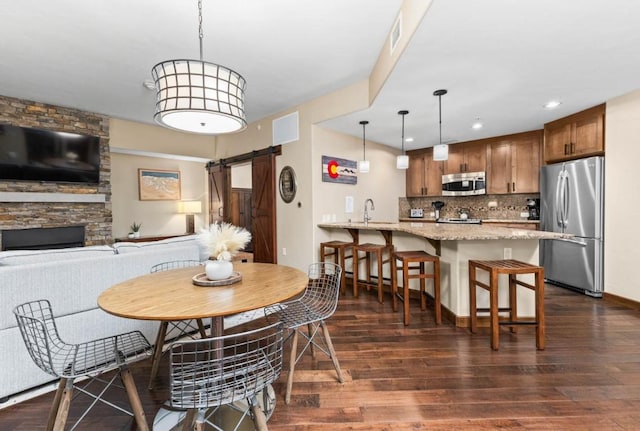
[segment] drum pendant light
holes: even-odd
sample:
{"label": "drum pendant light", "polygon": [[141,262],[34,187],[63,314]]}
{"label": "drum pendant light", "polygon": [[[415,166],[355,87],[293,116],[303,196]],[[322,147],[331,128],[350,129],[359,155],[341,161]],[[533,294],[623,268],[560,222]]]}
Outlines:
{"label": "drum pendant light", "polygon": [[246,127],[244,104],[245,79],[238,73],[223,66],[203,61],[202,0],[198,0],[200,60],[181,59],[164,61],[151,68],[156,91],[156,105],[154,119],[162,126],[182,131],[204,134],[220,134],[240,131]]}
{"label": "drum pendant light", "polygon": [[439,103],[439,145],[435,145],[433,151],[433,161],[443,161],[448,160],[448,144],[442,144],[442,120],[441,97],[446,94],[447,94],[447,90],[443,89],[438,90],[434,91],[433,95],[438,97]]}
{"label": "drum pendant light", "polygon": [[405,116],[410,112],[407,110],[402,110],[397,113],[402,116],[402,129],[401,142],[402,154],[397,156],[396,163],[396,169],[408,169],[409,165],[409,157],[405,154],[404,147],[405,138],[404,137],[404,126]]}
{"label": "drum pendant light", "polygon": [[363,157],[362,161],[359,162],[359,172],[362,173],[367,173],[369,172],[370,164],[368,160],[366,158],[366,153],[365,132],[365,128],[366,126],[369,122],[365,120],[364,121],[360,121],[359,124],[362,125],[363,133]]}

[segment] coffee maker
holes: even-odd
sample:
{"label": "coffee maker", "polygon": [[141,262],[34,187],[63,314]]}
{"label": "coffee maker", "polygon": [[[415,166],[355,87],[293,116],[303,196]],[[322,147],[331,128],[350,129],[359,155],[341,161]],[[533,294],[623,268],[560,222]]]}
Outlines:
{"label": "coffee maker", "polygon": [[441,208],[445,206],[445,203],[441,201],[434,201],[430,204],[432,204],[432,208],[434,209],[434,217],[437,221],[440,217],[440,212]]}
{"label": "coffee maker", "polygon": [[539,220],[540,218],[540,199],[527,199],[527,205],[529,213],[528,219],[531,220]]}

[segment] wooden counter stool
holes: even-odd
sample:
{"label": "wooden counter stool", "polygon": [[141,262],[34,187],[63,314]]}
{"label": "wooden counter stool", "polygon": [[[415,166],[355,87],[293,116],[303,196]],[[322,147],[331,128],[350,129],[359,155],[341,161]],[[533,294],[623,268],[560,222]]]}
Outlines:
{"label": "wooden counter stool", "polygon": [[[353,242],[349,242],[337,240],[325,242],[320,243],[320,262],[325,262],[327,257],[331,257],[334,263],[338,265],[342,268],[340,284],[341,293],[344,295],[346,291],[346,274],[345,261],[348,259],[352,259],[353,255]],[[347,255],[350,250],[351,254]]]}
{"label": "wooden counter stool", "polygon": [[[434,308],[436,324],[441,324],[442,320],[441,313],[440,288],[440,261],[438,256],[431,255],[421,250],[415,251],[396,251],[392,260],[392,282],[393,310],[397,312],[397,302],[399,298],[403,302],[404,318],[404,325],[409,325],[409,304],[410,300],[409,279],[419,279],[420,283],[420,302],[422,311],[426,311],[426,279],[433,279],[434,293]],[[397,265],[398,260],[402,263],[403,279],[403,292],[402,296],[398,291],[397,274],[398,269]],[[430,273],[425,272],[425,263],[433,263],[433,271]],[[410,271],[419,271],[416,273],[410,273]]]}
{"label": "wooden counter stool", "polygon": [[[354,297],[358,297],[358,292],[359,284],[365,283],[368,291],[373,284],[372,279],[372,268],[371,263],[373,262],[372,255],[376,254],[375,261],[377,264],[377,286],[378,302],[383,303],[383,264],[392,262],[393,246],[384,244],[378,244],[366,243],[364,244],[355,244],[353,247],[353,291]],[[366,268],[365,277],[363,281],[359,280],[359,254],[365,252]]]}
{"label": "wooden counter stool", "polygon": [[[544,297],[544,269],[539,266],[515,260],[469,260],[469,276],[470,328],[472,333],[476,332],[477,322],[477,311],[490,312],[491,344],[492,349],[499,350],[499,325],[511,326],[511,332],[516,332],[515,325],[536,325],[536,348],[544,351],[545,344]],[[519,320],[517,316],[516,285],[525,287],[535,292],[535,321]],[[498,304],[498,279],[500,274],[509,274],[509,307],[501,308]],[[488,291],[490,296],[490,308],[476,308],[476,287],[481,287]],[[488,271],[490,280],[488,285],[477,280],[477,269]],[[516,277],[521,274],[533,274],[535,278],[533,285],[520,281]],[[509,321],[499,321],[499,313],[509,311]]]}

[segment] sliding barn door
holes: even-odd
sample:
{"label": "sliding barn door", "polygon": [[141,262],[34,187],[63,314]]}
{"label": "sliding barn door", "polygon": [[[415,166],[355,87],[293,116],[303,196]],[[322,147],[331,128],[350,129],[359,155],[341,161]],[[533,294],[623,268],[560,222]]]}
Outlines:
{"label": "sliding barn door", "polygon": [[253,255],[254,262],[273,263],[277,263],[276,240],[276,207],[275,176],[275,154],[267,154],[252,158],[252,208],[253,230],[254,237],[253,244]]}
{"label": "sliding barn door", "polygon": [[224,165],[216,165],[209,167],[209,200],[210,204],[209,215],[209,223],[221,222],[230,220],[230,207],[231,198],[230,194],[231,184],[231,167]]}

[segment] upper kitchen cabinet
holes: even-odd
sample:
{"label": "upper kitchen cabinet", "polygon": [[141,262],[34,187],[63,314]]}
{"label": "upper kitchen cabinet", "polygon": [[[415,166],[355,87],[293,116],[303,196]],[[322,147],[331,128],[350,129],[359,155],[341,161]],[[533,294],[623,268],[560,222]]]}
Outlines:
{"label": "upper kitchen cabinet", "polygon": [[540,146],[542,137],[542,131],[538,130],[491,139],[487,146],[488,157],[487,170],[487,194],[539,193]]}
{"label": "upper kitchen cabinet", "polygon": [[465,172],[478,172],[486,170],[486,144],[484,140],[482,141],[475,141],[457,144],[453,145],[449,145],[449,149],[448,160],[444,162],[444,174],[451,174]]}
{"label": "upper kitchen cabinet", "polygon": [[428,149],[412,151],[407,153],[409,157],[409,167],[406,172],[406,197],[435,196],[440,196],[442,192],[442,184],[443,162],[433,160],[433,147]]}
{"label": "upper kitchen cabinet", "polygon": [[563,118],[544,125],[544,158],[546,163],[568,160],[604,154],[604,127],[605,105],[603,104]]}

